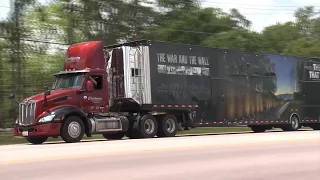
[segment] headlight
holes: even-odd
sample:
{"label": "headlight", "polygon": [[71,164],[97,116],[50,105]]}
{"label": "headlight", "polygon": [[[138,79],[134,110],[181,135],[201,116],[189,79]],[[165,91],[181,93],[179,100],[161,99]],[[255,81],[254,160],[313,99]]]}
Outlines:
{"label": "headlight", "polygon": [[52,121],[55,115],[50,115],[40,118],[38,122],[47,122]]}
{"label": "headlight", "polygon": [[19,118],[17,118],[15,122],[15,124],[19,124]]}

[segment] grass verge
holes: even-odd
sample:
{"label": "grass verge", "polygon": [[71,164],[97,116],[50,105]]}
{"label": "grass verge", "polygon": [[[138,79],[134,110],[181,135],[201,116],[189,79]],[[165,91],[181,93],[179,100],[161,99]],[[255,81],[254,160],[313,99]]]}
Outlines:
{"label": "grass verge", "polygon": [[[250,131],[250,129],[246,127],[216,127],[214,128],[195,128],[190,130],[180,131],[179,130],[178,135],[195,134],[216,133],[235,132],[239,132]],[[0,145],[18,144],[25,143],[29,143],[22,137],[14,137],[12,133],[13,132],[0,132]],[[94,139],[103,139],[103,136],[99,134],[95,135],[93,135],[93,136],[89,138],[85,136],[84,137],[83,139],[87,140]],[[51,142],[56,141],[61,141],[63,140],[59,137],[60,138],[49,138],[47,141]]]}

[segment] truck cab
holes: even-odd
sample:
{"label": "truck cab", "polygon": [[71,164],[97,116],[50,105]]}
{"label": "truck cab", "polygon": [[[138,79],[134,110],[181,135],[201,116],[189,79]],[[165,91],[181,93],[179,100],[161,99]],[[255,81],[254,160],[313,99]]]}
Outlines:
{"label": "truck cab", "polygon": [[[49,137],[53,137],[62,135],[63,139],[68,142],[72,142],[79,141],[85,133],[89,136],[94,132],[98,131],[95,120],[90,120],[90,114],[99,113],[109,113],[108,77],[106,70],[106,57],[103,50],[103,44],[99,41],[94,42],[88,42],[76,44],[69,47],[66,54],[65,62],[63,71],[54,74],[54,79],[52,87],[44,92],[25,99],[19,103],[19,115],[15,123],[14,134],[18,136],[24,136],[29,142],[37,144],[43,142]],[[120,129],[119,122],[121,118],[111,116],[108,120],[116,131]],[[79,128],[86,128],[83,134],[77,134]],[[71,125],[63,127],[66,123]]]}

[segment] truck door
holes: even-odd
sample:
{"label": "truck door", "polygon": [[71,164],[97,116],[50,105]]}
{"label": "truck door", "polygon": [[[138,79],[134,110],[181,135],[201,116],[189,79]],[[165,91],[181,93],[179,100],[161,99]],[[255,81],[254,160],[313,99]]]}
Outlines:
{"label": "truck door", "polygon": [[107,78],[105,74],[88,74],[87,79],[85,82],[89,80],[89,76],[90,77],[97,83],[94,86],[94,91],[92,92],[83,92],[82,94],[82,98],[84,98],[80,101],[81,109],[85,111],[86,112],[96,113],[100,113],[107,112],[108,110],[108,101]]}
{"label": "truck door", "polygon": [[112,87],[110,90],[111,90],[111,99],[121,99],[125,97],[124,82],[124,75],[123,56],[123,52],[122,48],[118,48],[120,49],[114,49],[112,52],[111,65],[110,69],[111,68],[110,76]]}

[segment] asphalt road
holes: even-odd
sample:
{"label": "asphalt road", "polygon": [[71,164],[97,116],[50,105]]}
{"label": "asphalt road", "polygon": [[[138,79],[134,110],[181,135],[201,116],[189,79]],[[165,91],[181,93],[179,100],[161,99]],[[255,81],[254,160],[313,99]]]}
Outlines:
{"label": "asphalt road", "polygon": [[120,180],[125,179],[142,180],[147,179],[164,180],[194,180],[199,179],[208,180],[212,179],[221,180],[320,180],[320,131],[300,131],[298,132],[273,132],[257,134],[253,133],[222,135],[148,139],[112,141],[99,141],[70,144],[61,143],[57,144],[35,145],[16,145],[0,146],[0,178],[6,180],[32,180],[54,180],[61,179],[65,180],[110,179]]}

